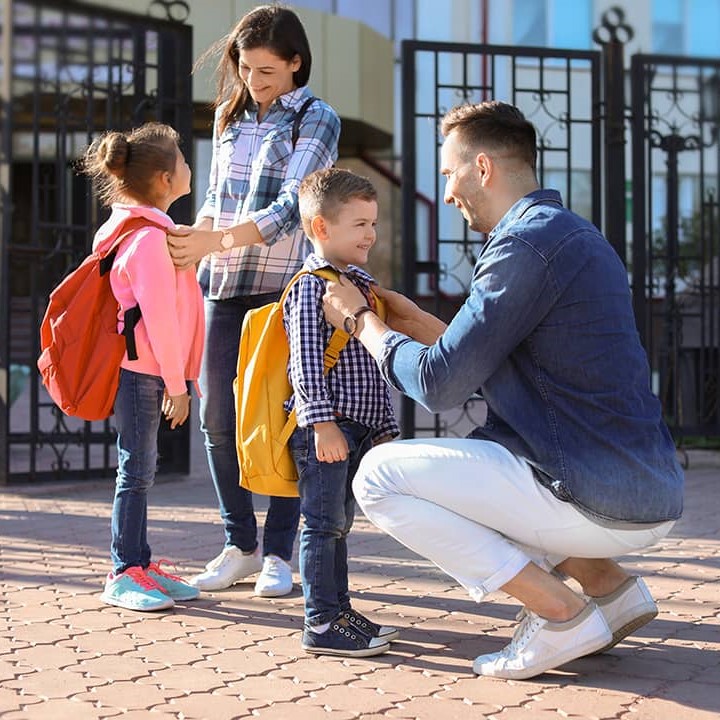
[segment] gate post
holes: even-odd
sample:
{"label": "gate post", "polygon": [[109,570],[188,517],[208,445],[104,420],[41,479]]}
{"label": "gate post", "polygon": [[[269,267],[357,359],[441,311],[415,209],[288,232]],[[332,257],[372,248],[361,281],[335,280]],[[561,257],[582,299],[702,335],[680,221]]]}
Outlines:
{"label": "gate post", "polygon": [[593,33],[593,40],[602,47],[604,96],[605,100],[604,127],[605,150],[604,167],[605,202],[604,223],[604,233],[624,264],[627,263],[626,253],[625,140],[624,45],[634,37],[634,31],[625,21],[624,11],[618,7],[611,7],[602,15],[601,24]]}
{"label": "gate post", "polygon": [[9,390],[10,383],[9,330],[10,299],[8,269],[8,247],[12,213],[11,202],[11,155],[12,151],[11,112],[13,66],[13,0],[5,0],[2,4],[2,30],[0,34],[0,61],[4,70],[0,79],[0,270],[0,486],[8,483],[9,465],[9,407],[10,403]]}

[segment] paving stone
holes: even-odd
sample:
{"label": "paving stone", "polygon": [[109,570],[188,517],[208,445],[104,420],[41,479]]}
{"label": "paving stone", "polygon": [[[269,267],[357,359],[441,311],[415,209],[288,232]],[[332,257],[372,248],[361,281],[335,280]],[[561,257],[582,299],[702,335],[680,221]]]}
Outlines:
{"label": "paving stone", "polygon": [[76,649],[80,652],[95,656],[106,654],[119,655],[134,651],[142,657],[144,648],[152,645],[152,641],[140,641],[123,632],[124,628],[106,632],[85,633],[67,638],[58,642],[59,646]]}
{"label": "paving stone", "polygon": [[557,689],[548,689],[533,698],[533,703],[527,708],[555,712],[562,716],[571,717],[575,716],[593,718],[614,718],[619,716],[631,707],[636,701],[639,696],[635,694],[612,692],[608,690],[599,688],[589,689],[578,687],[565,687]]}
{"label": "paving stone", "polygon": [[29,666],[35,669],[67,669],[72,668],[88,657],[88,653],[80,653],[71,648],[63,647],[57,644],[52,646],[42,645],[33,646],[17,650],[14,654],[14,659],[24,665]]}
{"label": "paving stone", "polygon": [[34,644],[49,645],[68,639],[73,635],[66,627],[57,624],[36,622],[37,623],[17,625],[14,630],[14,640],[22,643],[34,645]]}
{"label": "paving stone", "polygon": [[211,669],[201,668],[194,665],[184,665],[179,663],[172,667],[154,671],[138,679],[138,687],[149,685],[156,685],[164,689],[179,690],[185,693],[197,693],[204,692],[211,693],[224,687],[227,683],[238,680],[238,674],[232,671],[224,672],[217,672]]}
{"label": "paving stone", "polygon": [[517,706],[526,703],[542,692],[542,688],[515,681],[510,681],[489,677],[482,677],[475,675],[470,679],[460,679],[437,694],[438,699],[457,699],[470,702],[474,704],[483,704],[496,710],[511,706]]}
{"label": "paving stone", "polygon": [[185,720],[233,720],[240,718],[252,717],[253,710],[258,707],[264,705],[264,703],[251,702],[225,696],[204,693],[174,698],[167,705],[165,709],[173,712]]}
{"label": "paving stone", "polygon": [[[271,705],[259,708],[253,711],[253,715],[262,718],[262,720],[289,720],[292,718],[299,720],[356,720],[359,716],[357,712],[341,711],[330,711],[318,706],[306,706],[301,709],[294,703],[275,703]],[[362,720],[371,720],[372,716],[362,713]]]}
{"label": "paving stone", "polygon": [[687,706],[674,700],[659,698],[647,698],[632,708],[632,714],[627,716],[627,720],[718,720],[718,710],[706,709],[692,705]]}
{"label": "paving stone", "polygon": [[[313,705],[321,705],[335,710],[358,711],[362,708],[362,712],[382,712],[405,699],[400,693],[381,693],[371,689],[357,687],[335,686],[329,686],[323,689],[309,693]],[[308,698],[297,701],[299,706],[304,706]]]}
{"label": "paving stone", "polygon": [[186,639],[181,639],[174,641],[162,641],[145,645],[126,653],[124,657],[135,657],[163,665],[176,665],[193,664],[205,660],[218,652],[199,648],[194,644]]}
{"label": "paving stone", "polygon": [[[438,677],[434,677],[425,672],[404,670],[396,667],[394,668],[379,668],[370,674],[363,676],[361,680],[350,683],[350,687],[359,687],[367,689],[376,689],[386,692],[394,692],[399,693],[409,698],[421,696],[427,696],[438,691]],[[443,678],[449,685],[455,682],[451,677]]]}
{"label": "paving stone", "polygon": [[90,677],[101,678],[114,682],[126,679],[134,681],[148,676],[154,671],[163,667],[154,661],[149,663],[141,659],[124,655],[105,655],[80,662],[80,663],[69,670],[80,672]]}
{"label": "paving stone", "polygon": [[[16,718],[20,720],[72,720],[97,720],[111,717],[116,711],[112,709],[99,708],[88,702],[80,702],[73,698],[68,700],[60,699],[47,700],[27,707],[20,713],[2,714],[3,720],[12,720]],[[124,720],[126,716],[122,715]]]}
{"label": "paving stone", "polygon": [[43,698],[67,698],[73,695],[84,692],[91,688],[102,684],[104,680],[85,678],[75,673],[67,672],[55,669],[24,674],[6,683],[6,688],[21,690],[25,693]]}
{"label": "paving stone", "polygon": [[484,705],[475,705],[463,702],[457,702],[449,703],[435,697],[421,697],[398,703],[396,707],[391,708],[382,714],[389,718],[404,719],[430,719],[440,718],[444,720],[477,720],[489,717],[488,713],[492,712],[492,707]]}
{"label": "paving stone", "polygon": [[[8,683],[4,682],[0,689],[0,711],[7,712],[20,709],[22,707],[28,706],[39,703],[42,703],[43,699],[30,693],[23,693],[20,686],[13,690]],[[5,714],[0,715],[5,719]]]}
{"label": "paving stone", "polygon": [[176,690],[162,689],[156,686],[148,685],[139,688],[135,682],[128,680],[127,681],[113,682],[94,687],[91,692],[77,693],[77,699],[86,702],[98,703],[102,706],[119,709],[123,711],[157,708],[165,708],[171,699],[179,697],[184,694]]}

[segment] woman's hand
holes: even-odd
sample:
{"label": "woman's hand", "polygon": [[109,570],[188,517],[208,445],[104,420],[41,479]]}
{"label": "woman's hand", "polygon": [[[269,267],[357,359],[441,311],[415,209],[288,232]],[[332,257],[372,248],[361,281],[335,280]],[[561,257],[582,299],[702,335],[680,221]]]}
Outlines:
{"label": "woman's hand", "polygon": [[182,270],[192,268],[204,257],[220,248],[220,242],[221,232],[216,230],[204,229],[182,225],[167,229],[167,238],[169,251],[174,264],[177,268]]}

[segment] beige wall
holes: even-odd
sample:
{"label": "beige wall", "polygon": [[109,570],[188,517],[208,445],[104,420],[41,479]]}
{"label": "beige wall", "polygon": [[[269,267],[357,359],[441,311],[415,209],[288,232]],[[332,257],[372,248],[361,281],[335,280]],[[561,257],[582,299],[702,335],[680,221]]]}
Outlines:
{"label": "beige wall", "polygon": [[[391,135],[393,131],[393,47],[391,41],[359,22],[298,7],[297,13],[306,28],[313,55],[313,65],[309,84],[314,93],[331,104],[342,118],[360,121]],[[187,0],[191,9],[188,22],[193,28],[193,58],[197,58],[210,46],[229,32],[242,15],[260,3],[248,0]],[[211,61],[193,75],[193,95],[195,102],[211,101],[214,94],[213,70],[215,64]],[[84,0],[85,3],[146,15],[149,0]]]}

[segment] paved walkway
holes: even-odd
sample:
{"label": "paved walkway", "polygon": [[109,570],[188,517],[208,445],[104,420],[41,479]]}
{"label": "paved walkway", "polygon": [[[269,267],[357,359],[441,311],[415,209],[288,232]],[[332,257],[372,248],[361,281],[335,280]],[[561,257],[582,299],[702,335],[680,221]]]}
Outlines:
{"label": "paved walkway", "polygon": [[[690,457],[685,515],[669,539],[640,556],[628,559],[628,565],[645,576],[661,607],[660,617],[606,655],[582,659],[531,681],[515,682],[476,677],[470,668],[474,656],[501,648],[511,634],[517,607],[502,593],[480,606],[433,566],[398,545],[359,517],[350,539],[351,583],[358,609],[376,620],[402,627],[402,635],[389,654],[361,661],[309,656],[301,651],[302,598],[298,588],[289,597],[273,600],[254,598],[250,582],[177,606],[170,613],[142,614],[103,605],[97,597],[107,570],[111,483],[0,489],[0,718],[84,719],[89,718],[164,718],[218,720],[255,717],[282,720],[409,719],[436,720],[599,718],[631,720],[678,720],[720,717],[720,462],[717,457],[698,454]],[[171,557],[182,573],[194,573],[221,548],[221,533],[212,488],[200,462],[190,477],[161,482],[152,490],[149,531],[155,558]]]}

